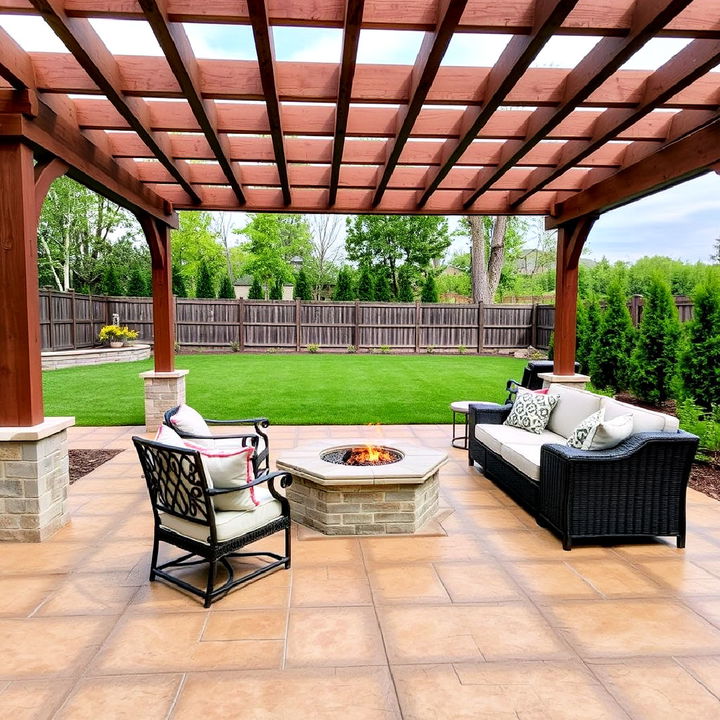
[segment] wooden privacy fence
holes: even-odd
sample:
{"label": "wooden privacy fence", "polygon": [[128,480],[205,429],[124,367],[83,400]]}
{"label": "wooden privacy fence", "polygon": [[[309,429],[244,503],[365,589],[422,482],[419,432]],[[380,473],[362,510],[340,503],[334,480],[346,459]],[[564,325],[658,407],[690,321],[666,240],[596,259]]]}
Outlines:
{"label": "wooden privacy fence", "polygon": [[[176,338],[180,346],[227,347],[233,344],[240,350],[300,350],[313,343],[327,349],[345,349],[351,345],[360,350],[385,346],[413,352],[425,351],[430,346],[440,349],[464,347],[470,352],[530,346],[547,349],[554,324],[554,306],[538,304],[448,304],[337,302],[187,299],[176,298]],[[40,294],[42,348],[46,351],[88,348],[96,344],[98,331],[117,314],[120,323],[138,331],[140,341],[152,341],[152,302],[150,298],[96,296],[43,290]],[[693,301],[679,296],[676,300],[682,320],[690,319]],[[642,310],[642,298],[634,295],[629,305],[634,322],[638,323]]]}

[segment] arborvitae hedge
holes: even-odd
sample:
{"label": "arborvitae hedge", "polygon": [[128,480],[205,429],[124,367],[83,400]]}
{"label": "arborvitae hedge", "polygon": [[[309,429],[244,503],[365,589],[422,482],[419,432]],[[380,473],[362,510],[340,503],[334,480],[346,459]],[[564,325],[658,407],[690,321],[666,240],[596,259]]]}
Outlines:
{"label": "arborvitae hedge", "polygon": [[581,372],[588,373],[590,372],[591,357],[595,346],[598,340],[598,333],[601,319],[601,315],[599,303],[596,297],[592,297],[587,303],[580,303],[578,307],[578,317],[576,341],[576,346],[577,350],[576,359],[580,364]]}
{"label": "arborvitae hedge", "polygon": [[172,280],[173,294],[178,297],[183,298],[187,297],[187,290],[184,279],[178,267],[173,264],[172,271]]}
{"label": "arborvitae hedge", "polygon": [[271,285],[269,295],[269,300],[283,300],[283,282],[281,278],[277,278]]}
{"label": "arborvitae hedge", "polygon": [[399,302],[414,302],[414,294],[412,285],[412,281],[409,269],[403,264],[398,273],[398,293],[397,298]]}
{"label": "arborvitae hedge", "polygon": [[148,295],[148,289],[146,280],[139,268],[135,267],[131,272],[128,280],[127,295],[133,297],[142,297]]}
{"label": "arborvitae hedge", "polygon": [[375,286],[375,300],[379,302],[390,302],[392,299],[392,290],[387,272],[381,269],[378,274]]}
{"label": "arborvitae hedge", "polygon": [[369,267],[367,265],[363,265],[360,270],[358,281],[358,299],[361,301],[373,301],[376,299],[375,292],[375,287],[373,277]]}
{"label": "arborvitae hedge", "polygon": [[669,284],[658,275],[651,279],[646,291],[636,346],[631,358],[630,388],[638,398],[656,404],[667,400],[672,394],[674,390],[681,330],[677,310]]}
{"label": "arborvitae hedge", "polygon": [[248,299],[255,300],[264,300],[264,291],[262,285],[257,277],[253,277],[253,280],[249,290]]}
{"label": "arborvitae hedge", "polygon": [[627,305],[627,299],[623,290],[619,283],[613,283],[608,289],[607,304],[601,316],[598,338],[591,355],[590,370],[593,385],[598,388],[617,392],[628,389],[630,370],[630,357],[633,349],[635,332]]}
{"label": "arborvitae hedge", "polygon": [[110,265],[104,271],[101,285],[103,294],[110,296],[119,296],[124,295],[122,284],[114,266]]}
{"label": "arborvitae hedge", "polygon": [[421,302],[426,303],[437,303],[439,298],[435,278],[432,272],[428,272],[422,288],[421,297]]}
{"label": "arborvitae hedge", "polygon": [[224,299],[235,299],[235,294],[233,285],[228,275],[224,274],[221,280],[218,295],[218,297]]}
{"label": "arborvitae hedge", "polygon": [[216,296],[212,278],[208,266],[203,260],[199,266],[196,284],[196,298],[215,298]]}
{"label": "arborvitae hedge", "polygon": [[308,301],[312,300],[312,290],[307,275],[302,267],[297,274],[295,285],[294,294],[295,299],[303,301]]}

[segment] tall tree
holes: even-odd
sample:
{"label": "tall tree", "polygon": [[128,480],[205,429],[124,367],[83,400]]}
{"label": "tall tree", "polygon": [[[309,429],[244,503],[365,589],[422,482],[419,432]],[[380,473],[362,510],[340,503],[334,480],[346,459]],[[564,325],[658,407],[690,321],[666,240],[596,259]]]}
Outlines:
{"label": "tall tree", "polygon": [[393,295],[397,295],[398,287],[398,270],[400,265],[405,264],[415,273],[423,272],[433,260],[442,257],[453,240],[446,218],[437,216],[406,216],[360,215],[346,219],[346,250],[349,259],[364,264],[383,267],[387,272]]}
{"label": "tall tree", "polygon": [[295,281],[294,298],[303,301],[308,301],[312,300],[312,289],[304,268],[300,268]]}
{"label": "tall tree", "polygon": [[283,280],[280,278],[276,278],[271,284],[270,288],[269,297],[270,300],[283,300]]}
{"label": "tall tree", "polygon": [[218,297],[222,299],[235,299],[235,294],[233,284],[230,278],[227,274],[222,274],[221,280],[218,292]]}
{"label": "tall tree", "polygon": [[339,271],[333,296],[333,300],[338,301],[347,301],[355,299],[352,286],[352,278],[347,268],[343,267]]}
{"label": "tall tree", "polygon": [[607,389],[616,392],[627,389],[629,384],[630,357],[633,349],[635,333],[627,306],[627,297],[620,282],[614,282],[608,290],[606,307],[602,313],[598,335],[601,342],[596,343],[592,353],[590,371],[593,384],[600,389]]}
{"label": "tall tree", "polygon": [[314,298],[318,299],[323,289],[332,283],[342,259],[343,254],[340,239],[342,228],[342,221],[339,215],[326,215],[316,214],[309,216],[308,220],[311,236],[311,252],[305,263],[306,270]]}
{"label": "tall tree", "polygon": [[399,302],[414,302],[414,296],[411,273],[409,269],[406,265],[402,265],[399,270],[398,277],[398,293],[397,298]]}
{"label": "tall tree", "polygon": [[375,300],[379,302],[388,302],[392,301],[393,297],[392,289],[389,277],[389,273],[385,267],[381,266],[378,271],[375,283]]}
{"label": "tall tree", "polygon": [[177,297],[183,298],[187,297],[187,290],[184,278],[177,264],[173,261],[172,268],[172,284],[173,294]]}
{"label": "tall tree", "polygon": [[661,276],[656,275],[648,289],[644,299],[644,306],[638,332],[637,342],[631,361],[630,388],[640,399],[657,404],[668,399],[674,389],[681,330],[676,306],[668,283]]}
{"label": "tall tree", "polygon": [[108,265],[103,273],[101,290],[103,294],[110,296],[122,296],[124,292],[118,273],[113,265]]}
{"label": "tall tree", "polygon": [[244,235],[248,241],[242,246],[248,253],[249,258],[245,266],[244,271],[260,280],[263,284],[270,284],[278,278],[282,281],[292,282],[293,276],[291,261],[295,256],[305,260],[310,253],[311,248],[309,227],[303,216],[295,214],[285,215],[268,213],[252,215],[249,224],[235,232]]}
{"label": "tall tree", "polygon": [[199,262],[199,267],[195,289],[195,296],[198,298],[215,298],[216,296],[213,280],[210,270],[207,263],[203,261]]}
{"label": "tall tree", "polygon": [[599,303],[596,296],[592,296],[587,302],[581,302],[578,304],[577,343],[577,359],[580,364],[582,372],[590,372],[590,362],[595,345],[598,341],[598,337],[601,315]]}
{"label": "tall tree", "polygon": [[255,300],[260,300],[265,299],[265,295],[263,287],[259,279],[255,275],[253,278],[252,283],[249,290],[248,299]]}
{"label": "tall tree", "polygon": [[430,270],[426,276],[425,281],[423,284],[421,296],[421,302],[426,303],[438,303],[438,293],[434,275]]}
{"label": "tall tree", "polygon": [[223,249],[212,229],[212,217],[210,213],[202,211],[187,211],[179,213],[179,228],[171,232],[171,243],[173,262],[177,264],[188,288],[193,286],[199,276],[201,264],[205,265],[211,279],[211,283],[225,271],[226,261]]}
{"label": "tall tree", "polygon": [[227,266],[227,274],[230,282],[234,281],[235,277],[233,266],[230,239],[234,226],[235,217],[233,213],[225,212],[216,212],[212,214],[211,229],[223,249]]}
{"label": "tall tree", "polygon": [[131,271],[128,278],[127,295],[133,297],[142,297],[148,295],[148,290],[145,277],[144,277],[139,268],[135,267]]}
{"label": "tall tree", "polygon": [[375,287],[372,272],[367,264],[363,264],[360,269],[358,281],[358,299],[361,301],[375,301]]}

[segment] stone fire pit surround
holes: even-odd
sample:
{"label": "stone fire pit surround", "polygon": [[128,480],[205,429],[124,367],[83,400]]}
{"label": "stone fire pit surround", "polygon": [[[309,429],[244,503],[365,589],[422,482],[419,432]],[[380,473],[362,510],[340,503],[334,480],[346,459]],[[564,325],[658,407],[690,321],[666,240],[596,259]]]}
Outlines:
{"label": "stone fire pit surround", "polygon": [[[416,532],[437,513],[439,502],[439,468],[447,462],[447,455],[438,450],[397,440],[365,437],[338,440],[333,444],[324,439],[283,452],[276,462],[278,469],[290,472],[294,480],[286,493],[291,506],[293,520],[329,535],[405,534]],[[330,450],[369,445],[381,446],[399,451],[403,457],[396,463],[372,466],[348,466],[325,461],[320,456]]]}

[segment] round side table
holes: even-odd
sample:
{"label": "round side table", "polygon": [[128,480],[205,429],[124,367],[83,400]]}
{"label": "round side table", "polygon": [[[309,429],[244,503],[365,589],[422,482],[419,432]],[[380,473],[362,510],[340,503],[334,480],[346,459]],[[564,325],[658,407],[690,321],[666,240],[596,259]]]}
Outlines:
{"label": "round side table", "polygon": [[[456,401],[450,404],[450,408],[453,414],[453,426],[451,443],[452,447],[460,449],[468,449],[468,427],[469,405],[482,401]],[[457,435],[457,426],[462,421],[464,435]],[[459,416],[463,416],[461,421]]]}

